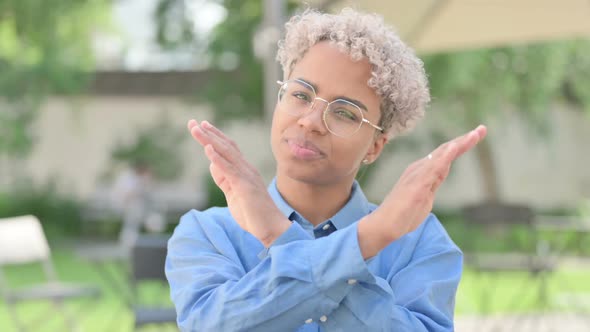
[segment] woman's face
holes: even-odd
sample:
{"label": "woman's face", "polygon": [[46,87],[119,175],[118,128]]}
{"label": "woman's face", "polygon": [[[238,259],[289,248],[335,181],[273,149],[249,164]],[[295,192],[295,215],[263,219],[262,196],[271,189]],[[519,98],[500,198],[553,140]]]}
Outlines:
{"label": "woman's face", "polygon": [[[385,135],[375,135],[375,129],[366,123],[352,136],[343,138],[331,134],[324,124],[322,117],[327,103],[317,100],[312,110],[295,117],[282,108],[282,104],[278,102],[274,113],[271,134],[271,143],[274,156],[277,162],[277,173],[305,183],[327,185],[353,179],[365,158],[372,162],[379,156],[386,141]],[[314,87],[317,97],[330,101],[342,98],[354,100],[357,105],[367,109],[363,111],[364,118],[377,125],[380,119],[380,99],[367,83],[371,76],[371,66],[367,59],[355,62],[349,56],[327,42],[320,42],[310,48],[296,65],[288,79],[301,79]]]}

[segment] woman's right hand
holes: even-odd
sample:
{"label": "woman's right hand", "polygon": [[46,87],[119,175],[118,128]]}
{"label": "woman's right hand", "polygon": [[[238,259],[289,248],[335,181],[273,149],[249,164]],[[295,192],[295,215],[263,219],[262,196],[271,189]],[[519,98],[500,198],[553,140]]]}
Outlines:
{"label": "woman's right hand", "polygon": [[487,130],[485,126],[481,125],[466,134],[456,138],[441,145],[426,157],[416,161],[407,167],[394,187],[378,208],[359,223],[359,241],[365,258],[371,257],[375,255],[386,246],[406,234],[417,229],[426,218],[432,209],[436,191],[448,176],[452,163],[459,157],[471,149],[486,136]]}
{"label": "woman's right hand", "polygon": [[223,191],[230,211],[239,226],[259,239],[264,246],[268,247],[285,231],[290,227],[291,223],[279,210],[270,196],[262,178],[259,173],[244,157],[237,144],[221,131],[205,120],[200,124],[195,120],[189,120],[188,128],[194,138],[204,147],[206,156],[210,161],[210,172],[216,185]]}

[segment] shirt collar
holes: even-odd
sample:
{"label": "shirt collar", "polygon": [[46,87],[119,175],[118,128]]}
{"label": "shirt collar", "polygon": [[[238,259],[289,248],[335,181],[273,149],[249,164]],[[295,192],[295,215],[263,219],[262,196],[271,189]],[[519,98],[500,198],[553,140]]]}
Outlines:
{"label": "shirt collar", "polygon": [[[357,181],[355,180],[352,187],[350,198],[343,208],[340,209],[334,216],[329,219],[337,229],[342,229],[352,224],[360,219],[370,213],[370,207],[367,199]],[[276,186],[276,178],[274,178],[268,187],[268,191],[271,197],[281,212],[289,219],[294,212],[298,213],[283,199]]]}

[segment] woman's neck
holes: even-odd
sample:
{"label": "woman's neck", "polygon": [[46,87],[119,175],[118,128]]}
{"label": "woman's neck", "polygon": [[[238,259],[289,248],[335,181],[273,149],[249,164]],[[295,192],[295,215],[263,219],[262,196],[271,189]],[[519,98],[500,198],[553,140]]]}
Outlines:
{"label": "woman's neck", "polygon": [[286,202],[307,220],[315,226],[326,220],[334,215],[346,204],[349,199],[354,178],[334,184],[317,184],[302,182],[284,175],[277,174],[277,178],[276,182],[278,191]]}

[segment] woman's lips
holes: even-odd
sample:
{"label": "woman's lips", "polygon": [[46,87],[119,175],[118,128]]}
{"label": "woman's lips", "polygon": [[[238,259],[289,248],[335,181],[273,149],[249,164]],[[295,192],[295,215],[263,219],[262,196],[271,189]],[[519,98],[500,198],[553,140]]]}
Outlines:
{"label": "woman's lips", "polygon": [[323,154],[320,149],[319,149],[312,143],[308,141],[296,140],[288,139],[287,143],[291,152],[296,158],[306,160],[312,160],[320,158]]}

